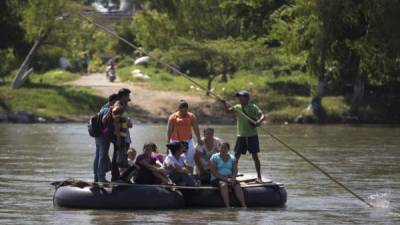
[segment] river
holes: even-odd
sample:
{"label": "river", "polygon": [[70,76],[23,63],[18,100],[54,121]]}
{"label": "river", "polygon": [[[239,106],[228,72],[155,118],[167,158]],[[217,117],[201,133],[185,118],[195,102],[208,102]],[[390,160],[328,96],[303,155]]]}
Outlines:
{"label": "river", "polygon": [[[74,177],[85,180],[92,180],[92,163],[94,151],[94,140],[87,135],[86,124],[0,124],[0,224],[128,224],[132,223],[145,224],[400,224],[400,127],[369,125],[350,126],[346,125],[267,125],[268,130],[303,154],[360,195],[378,207],[370,208],[335,184],[304,161],[265,134],[260,132],[262,151],[261,158],[263,175],[286,185],[289,198],[285,208],[259,208],[243,210],[239,209],[194,209],[149,211],[73,210],[54,207],[52,201],[54,189],[49,183]],[[135,148],[140,152],[144,142],[152,140],[164,151],[165,125],[136,125],[132,131]],[[234,126],[216,126],[216,135],[233,144],[236,130]],[[238,169],[243,173],[251,173],[255,170],[250,156],[243,156]]]}

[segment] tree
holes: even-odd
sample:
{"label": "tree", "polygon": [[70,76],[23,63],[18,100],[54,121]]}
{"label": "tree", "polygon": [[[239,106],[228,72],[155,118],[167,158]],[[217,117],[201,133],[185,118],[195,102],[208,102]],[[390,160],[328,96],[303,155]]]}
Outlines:
{"label": "tree", "polygon": [[30,74],[26,72],[33,69],[29,69],[31,61],[36,52],[43,44],[46,40],[48,44],[57,45],[62,45],[68,40],[74,31],[73,27],[79,23],[73,23],[74,19],[71,19],[66,22],[69,14],[79,9],[80,7],[78,0],[71,1],[65,0],[27,0],[27,4],[24,8],[22,14],[22,20],[21,25],[25,32],[25,38],[29,41],[34,41],[33,46],[20,67],[15,77],[12,87],[15,88],[21,87]]}
{"label": "tree", "polygon": [[2,62],[0,65],[0,76],[7,75],[12,71],[17,64],[21,56],[26,53],[27,49],[27,43],[24,39],[24,31],[19,24],[21,17],[20,13],[22,6],[25,2],[24,0],[5,0],[0,2],[0,32],[7,35],[0,35],[0,58],[2,58]]}
{"label": "tree", "polygon": [[[400,20],[400,0],[393,1],[389,0],[377,1],[372,0],[356,1],[339,0],[335,1],[323,0],[305,0],[303,1],[296,1],[294,5],[283,7],[275,12],[273,16],[274,23],[272,36],[280,38],[284,42],[287,49],[295,53],[306,52],[308,56],[308,63],[310,71],[319,78],[319,83],[317,88],[316,97],[322,97],[327,79],[343,83],[350,82],[353,88],[350,111],[351,116],[359,116],[359,111],[367,84],[389,85],[391,81],[398,81],[400,43],[399,39],[400,31],[396,21]],[[329,67],[329,73],[326,72]]]}

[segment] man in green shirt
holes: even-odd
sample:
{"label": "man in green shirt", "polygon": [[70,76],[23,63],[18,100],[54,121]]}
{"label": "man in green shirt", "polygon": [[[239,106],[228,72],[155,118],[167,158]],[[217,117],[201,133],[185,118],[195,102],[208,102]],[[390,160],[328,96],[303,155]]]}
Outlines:
{"label": "man in green shirt", "polygon": [[[236,93],[236,97],[237,97],[240,103],[231,107],[228,106],[225,101],[221,101],[224,105],[226,113],[235,114],[237,121],[237,130],[238,130],[236,143],[235,147],[235,151],[236,163],[238,163],[241,154],[246,154],[247,151],[252,154],[252,157],[254,161],[257,174],[257,182],[262,182],[260,163],[258,152],[260,151],[259,142],[257,131],[257,127],[260,126],[265,119],[265,116],[261,109],[255,104],[249,103],[250,97],[249,92],[243,90]],[[251,122],[248,118],[251,118]]]}

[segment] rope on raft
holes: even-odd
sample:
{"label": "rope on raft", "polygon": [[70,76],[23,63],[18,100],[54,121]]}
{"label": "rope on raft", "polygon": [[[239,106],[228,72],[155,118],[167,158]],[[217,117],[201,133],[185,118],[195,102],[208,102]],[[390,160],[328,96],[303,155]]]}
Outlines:
{"label": "rope on raft", "polygon": [[[97,23],[88,17],[78,13],[79,16],[98,27],[125,43],[129,46],[154,60],[159,63],[165,67],[170,69],[176,73],[182,76],[197,86],[201,89],[208,92],[212,96],[218,100],[223,101],[225,100],[221,97],[194,80],[189,76],[170,64],[168,64],[146,52],[146,51],[130,42],[124,38],[120,36],[106,27],[102,25]],[[370,207],[374,207],[373,205],[364,199],[364,198],[357,194],[341,182],[334,178],[330,174],[314,163],[302,154],[296,150],[274,135],[265,128],[263,127],[259,127],[272,138],[297,155],[323,174],[339,186],[364,203]],[[248,120],[253,123],[255,123],[255,121],[240,110],[233,108],[235,111],[243,116]],[[232,107],[233,105],[228,102],[226,102],[228,106]]]}

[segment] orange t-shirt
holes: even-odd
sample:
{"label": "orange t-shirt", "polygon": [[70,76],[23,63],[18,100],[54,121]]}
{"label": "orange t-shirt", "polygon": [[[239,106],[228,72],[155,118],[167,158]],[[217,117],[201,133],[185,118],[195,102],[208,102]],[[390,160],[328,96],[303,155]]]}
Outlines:
{"label": "orange t-shirt", "polygon": [[172,127],[172,134],[171,139],[181,141],[188,140],[192,139],[192,128],[194,116],[193,114],[189,112],[184,116],[182,117],[179,112],[176,112],[169,117],[169,122],[171,123]]}

